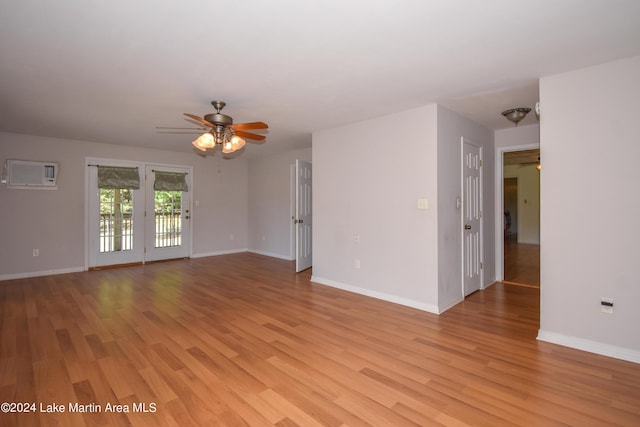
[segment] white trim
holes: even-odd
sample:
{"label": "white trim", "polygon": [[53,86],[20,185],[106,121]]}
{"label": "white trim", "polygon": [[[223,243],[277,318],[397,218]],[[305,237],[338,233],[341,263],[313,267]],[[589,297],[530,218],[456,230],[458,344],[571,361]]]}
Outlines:
{"label": "white trim", "polygon": [[427,304],[389,294],[369,290],[369,289],[362,288],[345,284],[328,279],[311,275],[311,282],[328,286],[350,292],[406,306],[434,314],[440,314],[446,310],[441,310],[435,305]]}
{"label": "white trim", "polygon": [[154,204],[153,205],[155,191],[153,188],[153,177],[147,178],[147,173],[153,173],[154,169],[161,169],[166,172],[171,172],[186,173],[186,182],[189,190],[182,196],[183,203],[186,198],[186,205],[182,205],[183,212],[186,213],[189,218],[187,225],[188,229],[183,228],[183,232],[184,240],[188,240],[188,244],[174,247],[170,247],[158,249],[154,247],[154,239],[153,234],[155,230],[154,220],[147,221],[145,217],[143,241],[146,249],[144,252],[144,262],[156,261],[170,258],[183,258],[180,252],[187,251],[187,257],[191,257],[193,245],[193,181],[193,168],[190,166],[181,166],[152,163],[145,163],[143,168],[145,172],[144,187],[144,202],[145,212],[153,212]]}
{"label": "white trim", "polygon": [[214,256],[225,255],[239,253],[249,252],[250,251],[246,248],[243,248],[239,249],[235,249],[231,250],[219,251],[204,253],[200,253],[192,254],[191,253],[190,258],[200,258]]}
{"label": "white trim", "polygon": [[290,261],[295,261],[295,258],[292,259],[290,256],[286,255],[279,254],[271,252],[254,249],[248,249],[247,251],[249,252],[271,257],[285,260]]}
{"label": "white trim", "polygon": [[289,215],[291,219],[289,224],[290,242],[290,259],[295,261],[296,257],[296,229],[294,221],[296,208],[296,175],[295,162],[290,165],[290,215]]}
{"label": "white trim", "polygon": [[45,276],[54,275],[82,272],[86,271],[86,269],[82,267],[74,267],[72,268],[60,269],[21,273],[12,274],[0,276],[0,281],[30,278]]}
{"label": "white trim", "polygon": [[540,142],[513,146],[497,147],[495,153],[495,208],[495,277],[496,281],[504,281],[504,217],[503,208],[504,204],[504,152],[514,152],[535,149],[540,149]]}
{"label": "white trim", "polygon": [[[92,157],[85,157],[85,189],[84,194],[85,224],[84,228],[85,232],[85,251],[84,255],[85,271],[93,267],[91,257],[90,231],[91,226],[90,207],[90,184],[89,165],[122,166],[138,167],[144,174],[144,178],[141,182],[146,183],[146,171],[147,167],[154,167],[178,170],[187,170],[187,178],[189,189],[189,209],[190,217],[188,235],[189,244],[187,257],[194,257],[193,252],[193,199],[192,195],[194,194],[193,166],[160,163],[131,160],[123,160],[110,158]],[[148,261],[143,250],[141,255],[141,259],[133,261],[144,263]],[[144,245],[146,245],[146,239],[144,231],[142,234]],[[143,213],[146,208],[146,194],[144,199]],[[143,196],[146,190],[142,184],[141,188]]]}
{"label": "white trim", "polygon": [[636,363],[640,363],[640,351],[636,350],[589,340],[548,331],[539,330],[537,338],[538,340],[576,349],[614,358]]}
{"label": "white trim", "polygon": [[452,302],[448,305],[442,308],[439,307],[438,309],[438,313],[435,314],[441,314],[447,311],[460,303],[464,301],[464,297]]}
{"label": "white trim", "polygon": [[[480,244],[479,250],[480,254],[480,264],[484,265],[484,247],[485,243],[484,228],[484,182],[483,178],[484,172],[483,166],[484,146],[475,143],[472,139],[461,136],[460,143],[460,198],[461,202],[460,209],[460,213],[461,247],[461,284],[462,300],[466,299],[465,291],[465,273],[464,269],[465,259],[464,212],[465,204],[465,195],[464,154],[464,147],[465,143],[478,148],[480,161],[479,174],[479,197],[480,211],[481,215],[479,236]],[[479,290],[485,289],[484,272],[484,268],[480,268],[480,283]]]}

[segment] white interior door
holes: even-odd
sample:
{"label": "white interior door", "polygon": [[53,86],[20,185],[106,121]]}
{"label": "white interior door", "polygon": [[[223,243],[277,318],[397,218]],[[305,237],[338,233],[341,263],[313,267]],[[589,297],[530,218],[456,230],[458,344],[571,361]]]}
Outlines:
{"label": "white interior door", "polygon": [[482,164],[481,147],[471,144],[463,138],[462,142],[463,148],[462,170],[463,192],[462,216],[463,228],[463,291],[465,296],[480,289],[482,280],[482,195],[481,191],[482,185],[481,178]]}
{"label": "white interior door", "polygon": [[[88,267],[95,267],[143,262],[144,258],[144,189],[142,183],[139,189],[118,188],[114,189],[101,189],[98,185],[98,169],[96,160],[89,160],[87,169],[88,177]],[[135,168],[135,166],[120,163],[112,164],[102,161],[101,166],[121,166]],[[139,170],[141,183],[144,179]]]}
{"label": "white interior door", "polygon": [[294,220],[296,228],[296,272],[299,272],[312,266],[312,168],[311,163],[299,160],[296,160],[295,170],[296,176],[296,211]]}
{"label": "white interior door", "polygon": [[169,172],[179,174],[185,174],[185,181],[189,187],[189,171],[184,168],[150,165],[146,165],[145,194],[145,261],[152,261],[179,258],[185,258],[190,256],[190,226],[191,222],[190,195],[189,191],[165,190],[156,190],[154,186],[157,172]]}

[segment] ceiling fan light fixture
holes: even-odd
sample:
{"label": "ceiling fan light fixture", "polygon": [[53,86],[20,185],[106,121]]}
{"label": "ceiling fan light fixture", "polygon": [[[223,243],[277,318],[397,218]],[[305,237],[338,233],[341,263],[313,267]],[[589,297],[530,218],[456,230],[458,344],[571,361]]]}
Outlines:
{"label": "ceiling fan light fixture", "polygon": [[503,111],[501,114],[506,118],[517,126],[520,121],[525,118],[527,114],[531,111],[531,108],[523,107],[518,107],[520,108],[515,108]]}
{"label": "ceiling fan light fixture", "polygon": [[245,144],[246,143],[245,140],[235,135],[231,138],[231,142],[232,146],[234,149],[235,150],[241,149]]}
{"label": "ceiling fan light fixture", "polygon": [[[221,101],[212,101],[211,103],[217,111],[214,113],[205,115],[204,118],[190,113],[183,113],[191,123],[197,122],[200,127],[196,130],[208,130],[192,141],[192,145],[199,150],[205,152],[209,149],[215,149],[219,146],[224,154],[232,153],[244,147],[246,143],[246,139],[253,141],[263,141],[266,136],[249,132],[255,130],[268,129],[268,124],[261,122],[252,122],[233,124],[233,118],[220,112],[226,104]],[[185,129],[189,130],[189,128],[181,128],[159,127],[162,129]],[[192,133],[190,132],[162,132],[165,133]]]}
{"label": "ceiling fan light fixture", "polygon": [[197,149],[201,151],[206,152],[206,147],[202,147],[199,143],[199,138],[192,142],[192,145]]}
{"label": "ceiling fan light fixture", "polygon": [[195,140],[194,140],[192,144],[197,148],[202,151],[206,151],[206,149],[215,147],[215,141],[213,136],[209,133],[204,133]]}
{"label": "ceiling fan light fixture", "polygon": [[229,154],[235,151],[235,149],[233,146],[232,142],[229,140],[230,141],[225,141],[222,145],[222,152],[226,154]]}

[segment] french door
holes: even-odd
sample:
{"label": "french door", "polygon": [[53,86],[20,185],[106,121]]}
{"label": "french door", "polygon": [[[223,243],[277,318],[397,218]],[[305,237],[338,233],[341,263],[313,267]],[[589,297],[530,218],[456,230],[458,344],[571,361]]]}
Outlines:
{"label": "french door", "polygon": [[[88,243],[88,267],[96,267],[186,257],[190,256],[191,218],[190,208],[189,177],[187,168],[108,161],[91,158],[88,162],[88,187],[89,191],[87,207]],[[101,188],[98,177],[99,166],[114,166],[132,169],[139,178],[138,188]],[[173,173],[185,177],[184,190],[157,190],[153,187],[156,180],[156,172]]]}
{"label": "french door", "polygon": [[153,261],[157,260],[188,257],[190,253],[190,199],[188,191],[154,189],[158,173],[164,172],[189,175],[187,171],[183,168],[147,165],[146,169],[145,192],[146,196],[145,235],[145,261]]}

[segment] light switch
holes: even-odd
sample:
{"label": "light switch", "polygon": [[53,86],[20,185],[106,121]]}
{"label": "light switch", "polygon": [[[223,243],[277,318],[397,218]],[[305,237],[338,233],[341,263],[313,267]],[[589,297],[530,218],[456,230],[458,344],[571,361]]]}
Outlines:
{"label": "light switch", "polygon": [[428,199],[424,198],[419,198],[417,201],[417,208],[423,210],[429,209],[428,208]]}

